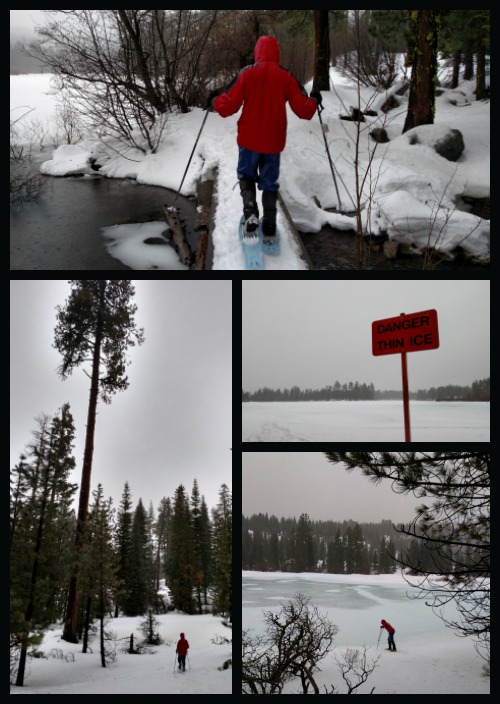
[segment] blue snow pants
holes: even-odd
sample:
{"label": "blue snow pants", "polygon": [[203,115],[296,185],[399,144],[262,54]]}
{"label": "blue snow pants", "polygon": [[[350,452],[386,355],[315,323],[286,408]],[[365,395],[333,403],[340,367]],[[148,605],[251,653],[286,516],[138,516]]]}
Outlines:
{"label": "blue snow pants", "polygon": [[256,181],[259,190],[268,191],[278,191],[279,187],[278,181],[280,168],[280,153],[272,154],[261,154],[244,148],[239,145],[239,155],[237,171],[238,180],[249,179]]}

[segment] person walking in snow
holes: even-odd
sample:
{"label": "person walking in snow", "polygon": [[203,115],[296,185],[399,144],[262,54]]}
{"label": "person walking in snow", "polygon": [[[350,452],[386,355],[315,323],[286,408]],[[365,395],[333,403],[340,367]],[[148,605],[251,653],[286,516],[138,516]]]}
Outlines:
{"label": "person walking in snow", "polygon": [[386,621],[382,619],[380,629],[385,628],[388,632],[388,646],[387,650],[396,651],[396,646],[394,640],[395,630],[391,624]]}
{"label": "person walking in snow", "polygon": [[177,644],[176,651],[178,658],[178,669],[184,671],[185,671],[185,663],[187,652],[189,648],[189,644],[185,637],[185,633],[180,633],[180,639]]}
{"label": "person walking in snow", "polygon": [[300,119],[311,120],[322,101],[320,92],[312,92],[309,98],[304,88],[292,74],[279,65],[280,49],[277,40],[270,36],[262,36],[257,41],[254,51],[255,63],[244,68],[239,72],[225,90],[212,90],[207,97],[207,110],[213,109],[224,118],[234,114],[244,105],[238,122],[237,137],[239,152],[237,172],[243,204],[244,234],[257,231],[259,223],[259,211],[256,199],[256,187],[262,191],[262,204],[263,208],[262,231],[267,242],[273,242],[276,235],[276,206],[279,186],[280,156],[285,147],[287,127],[286,103]]}

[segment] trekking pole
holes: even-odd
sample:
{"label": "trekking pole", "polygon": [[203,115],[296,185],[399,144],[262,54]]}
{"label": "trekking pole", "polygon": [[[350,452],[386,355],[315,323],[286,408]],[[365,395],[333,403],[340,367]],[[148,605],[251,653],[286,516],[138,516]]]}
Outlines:
{"label": "trekking pole", "polygon": [[379,628],[379,635],[377,645],[377,650],[378,648],[381,636],[382,630],[383,629]]}
{"label": "trekking pole", "polygon": [[175,675],[176,669],[176,654],[174,654],[174,671],[173,671]]}
{"label": "trekking pole", "polygon": [[201,134],[208,116],[209,110],[207,109],[200,129],[198,134],[186,167],[181,183],[177,192],[174,199],[172,207],[173,208],[182,187],[193,156]]}
{"label": "trekking pole", "polygon": [[341,202],[338,188],[333,165],[329,150],[325,132],[325,127],[322,120],[321,115],[322,110],[324,109],[321,103],[317,103],[317,109],[318,115],[320,122],[326,150],[332,175],[335,187],[338,200],[339,210],[341,209]]}
{"label": "trekking pole", "polygon": [[189,655],[187,655],[188,667],[189,670],[190,668],[190,664]]}

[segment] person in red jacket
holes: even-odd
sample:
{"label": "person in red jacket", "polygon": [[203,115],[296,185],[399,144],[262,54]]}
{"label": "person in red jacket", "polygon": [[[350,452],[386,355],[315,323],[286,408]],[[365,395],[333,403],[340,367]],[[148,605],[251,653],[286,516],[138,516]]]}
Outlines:
{"label": "person in red jacket", "polygon": [[287,102],[298,118],[311,120],[322,100],[320,92],[312,92],[310,98],[303,87],[292,74],[279,65],[280,50],[277,40],[271,36],[262,36],[257,41],[254,51],[255,63],[242,69],[224,91],[216,90],[209,93],[207,100],[207,109],[214,109],[224,118],[234,114],[243,106],[237,127],[237,140],[239,151],[237,172],[243,204],[244,233],[255,232],[259,224],[259,211],[256,199],[256,185],[262,192],[263,217],[262,228],[264,236],[272,238],[276,233],[276,205],[279,186],[280,156],[285,147],[287,128]]}
{"label": "person in red jacket", "polygon": [[394,640],[395,630],[390,623],[382,619],[380,629],[385,628],[388,632],[388,646],[387,650],[396,651],[396,646]]}
{"label": "person in red jacket", "polygon": [[185,671],[185,661],[188,649],[189,649],[189,644],[185,637],[185,633],[180,633],[180,639],[177,644],[176,651],[178,658],[178,666],[179,670]]}

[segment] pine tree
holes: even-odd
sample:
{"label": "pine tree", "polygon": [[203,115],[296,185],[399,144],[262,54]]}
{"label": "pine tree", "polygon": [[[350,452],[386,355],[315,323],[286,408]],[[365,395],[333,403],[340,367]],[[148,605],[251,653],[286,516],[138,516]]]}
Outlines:
{"label": "pine tree", "polygon": [[232,499],[230,491],[226,484],[222,484],[219,493],[219,502],[212,512],[214,532],[214,614],[220,614],[228,617],[232,623]]}
{"label": "pine tree", "polygon": [[129,564],[130,573],[127,578],[127,596],[124,602],[124,615],[129,616],[144,615],[151,602],[152,589],[151,584],[150,558],[146,522],[146,513],[140,498],[133,517],[131,533],[131,550]]}
{"label": "pine tree", "polygon": [[338,528],[336,534],[335,541],[329,545],[328,560],[328,571],[337,574],[344,574],[345,568],[344,543],[340,533],[340,528]]}
{"label": "pine tree", "polygon": [[161,607],[163,611],[167,611],[167,605],[163,603],[162,598],[159,593],[160,584],[160,580],[164,574],[163,566],[166,562],[166,558],[168,546],[168,539],[170,528],[171,514],[172,512],[170,498],[164,498],[161,500],[155,525],[156,541],[156,553],[154,571],[154,587],[157,598],[161,603]]}
{"label": "pine tree", "polygon": [[295,549],[295,558],[296,568],[298,572],[315,570],[314,542],[312,533],[311,522],[307,514],[302,514],[299,519],[297,526]]}
{"label": "pine tree", "polygon": [[113,523],[114,511],[112,507],[112,500],[104,501],[102,484],[99,484],[93,495],[94,499],[90,509],[88,520],[86,524],[85,540],[81,553],[79,579],[80,591],[84,607],[83,652],[87,652],[90,628],[94,619],[98,619],[99,627],[99,641],[102,667],[106,667],[106,654],[105,619],[112,609],[112,595],[116,589],[117,573],[117,557],[113,544]]}
{"label": "pine tree", "polygon": [[66,379],[76,367],[90,360],[91,370],[90,375],[91,381],[84,454],[75,540],[76,557],[69,585],[68,600],[63,639],[72,642],[77,642],[77,627],[79,600],[77,579],[79,554],[82,547],[90,492],[97,404],[99,395],[104,403],[110,403],[115,392],[128,388],[128,379],[125,373],[127,363],[126,354],[128,348],[143,342],[143,330],[136,328],[134,318],[137,308],[132,302],[135,290],[129,280],[73,280],[71,293],[64,307],[58,306],[54,346],[64,358],[58,370],[61,379]]}
{"label": "pine tree", "polygon": [[196,597],[198,612],[202,614],[202,603],[201,599],[202,587],[204,580],[201,555],[202,532],[201,519],[201,511],[200,496],[196,477],[193,482],[193,486],[191,494],[191,516],[193,531],[193,545],[194,563],[195,581]]}
{"label": "pine tree", "polygon": [[194,607],[193,590],[195,585],[193,532],[188,499],[186,495],[184,486],[180,484],[175,493],[170,530],[166,567],[167,582],[170,592],[172,603],[174,607],[189,614],[194,613]]}
{"label": "pine tree", "polygon": [[28,646],[36,640],[40,631],[60,616],[61,600],[61,585],[69,566],[71,554],[66,545],[61,544],[61,536],[67,536],[70,517],[70,504],[77,487],[68,482],[68,475],[76,464],[72,452],[74,440],[74,424],[69,404],[65,404],[58,415],[51,420],[46,415],[38,419],[38,430],[33,433],[34,440],[30,445],[27,454],[14,469],[14,491],[11,495],[10,570],[10,624],[11,646],[19,648],[20,655],[16,681],[17,686],[23,686]]}
{"label": "pine tree", "polygon": [[200,530],[201,537],[200,546],[201,569],[203,576],[202,582],[203,602],[205,606],[208,604],[208,589],[212,579],[212,526],[210,521],[208,507],[202,494],[201,501]]}
{"label": "pine tree", "polygon": [[131,570],[132,534],[132,503],[130,490],[128,482],[125,482],[124,488],[118,512],[115,534],[115,545],[118,558],[118,576],[119,580],[115,603],[115,618],[119,616],[120,609],[124,611],[124,605],[128,599],[129,587],[129,578]]}

